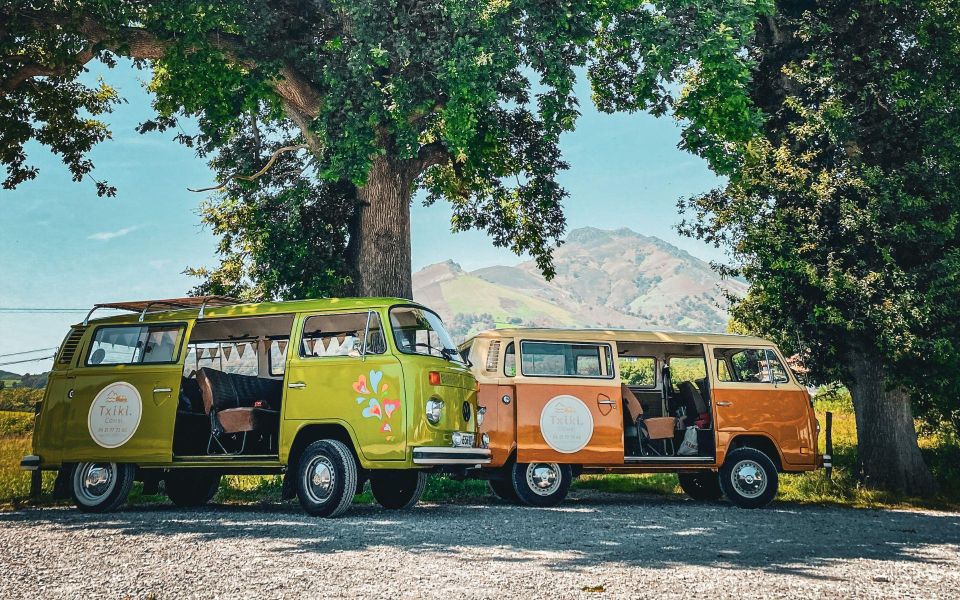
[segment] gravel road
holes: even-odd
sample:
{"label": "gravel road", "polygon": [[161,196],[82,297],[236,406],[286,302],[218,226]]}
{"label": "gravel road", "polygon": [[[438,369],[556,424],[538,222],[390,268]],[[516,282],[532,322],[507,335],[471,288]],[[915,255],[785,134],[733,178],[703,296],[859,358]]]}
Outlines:
{"label": "gravel road", "polygon": [[404,513],[357,505],[344,519],[325,520],[306,517],[294,503],[263,507],[213,505],[205,509],[178,510],[166,505],[139,507],[107,515],[85,515],[65,507],[0,513],[0,598],[286,598],[291,597],[456,598],[752,597],[816,598],[821,597],[956,597],[960,588],[960,514],[840,509],[777,504],[763,510],[746,511],[723,504],[704,504],[676,498],[605,494],[580,490],[558,509],[519,508],[490,501],[461,504],[426,504]]}

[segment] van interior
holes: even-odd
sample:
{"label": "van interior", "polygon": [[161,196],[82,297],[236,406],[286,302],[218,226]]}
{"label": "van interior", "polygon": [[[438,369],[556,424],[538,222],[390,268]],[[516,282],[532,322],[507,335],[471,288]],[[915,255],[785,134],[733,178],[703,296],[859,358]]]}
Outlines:
{"label": "van interior", "polygon": [[201,320],[196,323],[189,339],[179,395],[173,443],[173,452],[175,456],[276,455],[283,387],[284,358],[293,323],[293,315],[269,315],[271,316]]}
{"label": "van interior", "polygon": [[715,455],[710,391],[703,346],[695,344],[633,342],[617,342],[623,398],[625,457],[632,461],[674,461],[712,459]]}

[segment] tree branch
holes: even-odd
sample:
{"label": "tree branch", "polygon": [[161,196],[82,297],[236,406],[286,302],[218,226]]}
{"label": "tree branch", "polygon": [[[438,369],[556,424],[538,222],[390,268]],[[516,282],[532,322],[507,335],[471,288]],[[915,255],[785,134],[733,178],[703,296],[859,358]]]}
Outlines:
{"label": "tree branch", "polygon": [[257,172],[251,175],[246,175],[232,174],[220,185],[197,189],[187,188],[188,191],[197,193],[211,191],[218,191],[222,190],[233,180],[253,181],[264,175],[275,163],[280,154],[303,149],[309,149],[307,143],[281,147],[273,153],[264,167]]}
{"label": "tree branch", "polygon": [[439,141],[435,141],[425,145],[420,148],[416,159],[417,171],[422,172],[430,168],[450,161],[450,155],[444,143]]}
{"label": "tree branch", "polygon": [[[94,17],[87,15],[76,18],[61,13],[49,11],[18,11],[17,16],[41,30],[55,25],[66,33],[75,33],[87,41],[88,45],[73,58],[73,65],[84,65],[96,56],[95,48],[105,50],[143,60],[160,60],[175,41],[161,38],[145,29],[125,26],[112,30]],[[318,114],[321,106],[321,98],[311,82],[286,63],[280,70],[279,77],[273,81],[273,86],[278,95],[303,114],[313,118]],[[22,66],[0,84],[0,94],[6,94],[15,90],[28,79],[41,76],[61,76],[67,74],[70,64],[48,66],[31,63]],[[257,67],[257,61],[243,56],[243,37],[216,31],[210,31],[206,41],[213,47],[221,51],[231,62],[252,69]]]}

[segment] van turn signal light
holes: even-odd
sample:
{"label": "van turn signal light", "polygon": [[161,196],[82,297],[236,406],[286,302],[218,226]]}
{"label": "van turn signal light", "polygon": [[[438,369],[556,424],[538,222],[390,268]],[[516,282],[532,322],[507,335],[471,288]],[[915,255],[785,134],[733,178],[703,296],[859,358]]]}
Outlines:
{"label": "van turn signal light", "polygon": [[429,384],[433,386],[437,386],[441,385],[441,376],[440,372],[434,371],[429,371]]}

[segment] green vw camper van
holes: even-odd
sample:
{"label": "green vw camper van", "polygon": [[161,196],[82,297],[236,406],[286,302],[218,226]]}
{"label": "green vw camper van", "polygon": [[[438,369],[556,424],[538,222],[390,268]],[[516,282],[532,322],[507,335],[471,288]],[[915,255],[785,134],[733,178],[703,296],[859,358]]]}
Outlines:
{"label": "green vw camper van", "polygon": [[[378,503],[388,508],[409,508],[419,500],[429,471],[461,471],[490,462],[490,454],[476,434],[477,383],[436,314],[420,305],[396,298],[332,299],[250,304],[215,296],[96,305],[83,322],[71,328],[56,357],[43,402],[38,406],[32,453],[20,463],[27,470],[59,470],[58,489],[68,489],[80,511],[105,512],[122,505],[135,479],[154,490],[161,484],[175,505],[200,505],[213,498],[223,474],[284,474],[284,497],[296,496],[308,514],[332,517],[343,513],[367,480]],[[90,320],[98,309],[128,311],[118,316]]]}

